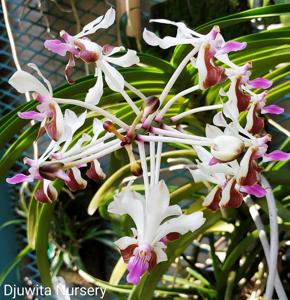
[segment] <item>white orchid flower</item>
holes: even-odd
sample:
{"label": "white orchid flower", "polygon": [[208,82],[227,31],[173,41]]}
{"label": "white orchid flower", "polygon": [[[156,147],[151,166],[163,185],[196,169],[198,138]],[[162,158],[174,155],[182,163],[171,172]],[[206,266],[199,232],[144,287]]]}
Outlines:
{"label": "white orchid flower", "polygon": [[[145,28],[143,35],[145,42],[152,46],[159,46],[164,49],[178,45],[190,44],[197,50],[192,53],[192,58],[193,66],[198,69],[199,83],[200,89],[206,89],[226,79],[224,69],[216,65],[214,61],[214,57],[231,67],[233,64],[229,59],[227,54],[230,52],[243,50],[246,46],[246,43],[234,42],[236,41],[225,42],[221,34],[218,26],[214,26],[210,32],[206,35],[202,35],[191,29],[181,22],[174,22],[162,19],[154,19],[149,22],[153,22],[172,25],[177,27],[177,33],[175,37],[167,36],[163,38],[159,38],[156,34],[150,31]],[[196,60],[193,56],[198,52]]]}
{"label": "white orchid flower", "polygon": [[[107,29],[115,22],[115,10],[111,7],[104,15],[99,17],[85,26],[81,32],[74,36],[69,35],[66,31],[61,31],[60,35],[64,42],[57,39],[53,40],[46,40],[44,46],[49,50],[64,57],[69,52],[69,61],[65,70],[65,72],[68,82],[73,82],[70,77],[71,70],[74,66],[74,58],[79,58],[88,63],[95,63],[95,75],[97,78],[96,84],[91,88],[89,90],[84,101],[94,105],[98,104],[103,93],[103,73],[106,82],[110,89],[117,92],[123,92],[125,82],[123,77],[120,72],[115,69],[112,65],[123,67],[128,67],[138,63],[140,61],[135,50],[129,50],[123,56],[113,57],[114,54],[123,52],[125,49],[122,47],[116,47],[109,45],[102,46],[90,40],[87,36],[92,34],[101,29]],[[136,111],[136,107],[132,104],[132,105]]]}
{"label": "white orchid flower", "polygon": [[194,231],[204,224],[205,220],[201,211],[188,215],[184,215],[178,205],[169,206],[170,195],[167,187],[163,181],[161,181],[150,189],[149,198],[145,200],[144,196],[131,190],[128,186],[126,190],[116,195],[113,202],[111,202],[108,208],[108,212],[120,215],[128,214],[134,222],[137,227],[132,229],[134,237],[123,237],[115,242],[118,247],[124,260],[128,265],[129,272],[127,278],[129,283],[138,284],[140,278],[145,272],[149,271],[157,264],[168,259],[165,252],[166,245],[166,241],[171,240],[179,236],[179,234],[184,234],[190,231]]}
{"label": "white orchid flower", "polygon": [[60,107],[54,99],[51,85],[49,81],[44,77],[38,68],[35,64],[30,63],[29,66],[35,70],[42,79],[46,85],[42,84],[36,77],[25,71],[20,70],[16,71],[13,75],[9,80],[9,84],[14,87],[17,91],[21,93],[34,92],[34,97],[36,101],[41,102],[37,107],[37,111],[18,112],[18,115],[20,118],[33,120],[42,122],[40,132],[42,134],[44,128],[47,133],[52,139],[56,141],[60,139],[64,132],[64,127],[63,116]]}

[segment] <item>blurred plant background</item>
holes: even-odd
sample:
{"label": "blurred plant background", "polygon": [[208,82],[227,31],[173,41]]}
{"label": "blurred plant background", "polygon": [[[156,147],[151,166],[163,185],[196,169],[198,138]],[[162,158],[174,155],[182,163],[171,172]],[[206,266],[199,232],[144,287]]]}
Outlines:
{"label": "blurred plant background", "polygon": [[[0,233],[7,236],[7,228],[14,226],[17,232],[17,250],[19,254],[9,265],[6,259],[0,276],[0,283],[4,282],[10,270],[17,266],[19,281],[29,286],[40,282],[49,285],[51,275],[62,275],[69,284],[88,286],[96,284],[107,288],[107,299],[190,299],[258,299],[263,293],[266,277],[266,263],[255,226],[244,203],[240,209],[213,213],[205,211],[208,221],[202,229],[171,244],[168,251],[170,260],[155,267],[152,274],[144,276],[140,285],[136,289],[124,284],[125,268],[112,241],[129,232],[132,224],[128,217],[112,217],[107,214],[106,209],[114,194],[125,184],[122,179],[130,174],[125,156],[121,151],[102,161],[109,179],[104,182],[90,182],[85,192],[78,192],[73,195],[59,184],[58,188],[62,189],[58,201],[52,205],[44,205],[34,201],[32,187],[23,185],[20,189],[11,186],[3,204],[13,209],[13,217],[5,215]],[[101,44],[123,45],[138,50],[144,67],[132,67],[121,71],[126,80],[148,95],[158,95],[180,61],[187,52],[187,47],[165,50],[149,47],[142,42],[141,31],[151,17],[181,21],[203,33],[209,31],[213,24],[220,25],[225,38],[249,42],[246,51],[231,56],[235,63],[242,64],[249,60],[253,61],[254,76],[265,76],[275,82],[267,98],[269,103],[278,102],[287,109],[281,118],[268,120],[274,127],[266,129],[275,137],[274,141],[285,151],[290,151],[289,126],[289,82],[290,70],[289,59],[290,5],[288,1],[257,1],[213,0],[201,1],[189,0],[141,1],[137,0],[119,1],[51,1],[25,1],[9,0],[2,1],[1,22],[1,102],[0,139],[3,156],[0,161],[0,175],[5,179],[8,169],[17,163],[12,172],[23,168],[21,158],[31,152],[31,145],[37,131],[37,125],[28,128],[25,121],[16,118],[15,107],[30,108],[32,104],[14,92],[7,82],[18,62],[25,70],[27,62],[35,62],[55,87],[64,82],[63,70],[66,60],[47,52],[43,47],[44,40],[56,36],[62,28],[73,34],[78,32],[82,26],[104,12],[110,6],[117,7],[118,23],[108,34],[94,37]],[[178,203],[189,212],[199,209],[209,187],[193,183],[191,176],[179,168],[182,163],[194,160],[194,153],[190,148],[171,145],[163,158],[162,175],[170,186],[172,203]],[[289,165],[281,162],[268,166],[265,175],[273,185],[279,211],[280,241],[279,273],[289,295],[290,266],[289,233],[290,228]],[[54,91],[58,96],[83,99],[86,91],[95,81],[88,68],[80,63],[73,78],[81,78],[73,86],[63,85]],[[169,111],[169,115],[197,106],[219,101],[218,88],[214,87],[208,90],[179,100]],[[124,120],[132,120],[133,116],[119,95],[105,89],[103,105]],[[200,133],[205,124],[211,120],[212,114],[201,114],[186,119],[188,130],[194,133]],[[189,66],[172,90],[171,95],[192,85],[196,80],[196,71]],[[87,207],[93,196],[99,201],[99,210],[94,216],[88,216]],[[253,200],[258,203],[264,223],[268,224],[266,200]],[[172,34],[169,27],[150,24],[151,28],[162,36]],[[7,24],[4,20],[4,1],[7,9],[13,40],[7,34]],[[87,126],[79,133],[88,132],[92,129]],[[134,189],[142,191],[142,186],[137,183]],[[9,187],[2,185],[3,191]]]}

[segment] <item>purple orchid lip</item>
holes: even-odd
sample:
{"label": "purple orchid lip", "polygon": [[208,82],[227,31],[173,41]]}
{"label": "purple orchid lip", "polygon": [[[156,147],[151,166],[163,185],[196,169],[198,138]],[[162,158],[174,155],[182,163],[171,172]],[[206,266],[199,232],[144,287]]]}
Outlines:
{"label": "purple orchid lip", "polygon": [[221,49],[220,52],[222,53],[226,53],[238,51],[242,50],[246,48],[247,44],[246,42],[238,42],[234,41],[230,41],[226,43],[225,44]]}
{"label": "purple orchid lip", "polygon": [[280,150],[274,150],[273,152],[266,154],[264,154],[263,158],[263,162],[275,161],[279,161],[288,160],[290,158],[290,154]]}
{"label": "purple orchid lip", "polygon": [[261,198],[265,196],[266,194],[266,190],[258,184],[255,184],[251,186],[242,186],[240,189],[241,192],[244,192],[248,194],[253,195],[256,197]]}
{"label": "purple orchid lip", "polygon": [[273,83],[273,82],[267,79],[263,78],[257,78],[248,82],[251,87],[252,88],[267,89],[271,87]]}
{"label": "purple orchid lip", "polygon": [[40,113],[36,111],[29,111],[25,112],[19,112],[18,115],[20,118],[25,119],[40,121],[43,121],[45,119],[46,115],[44,113]]}
{"label": "purple orchid lip", "polygon": [[267,114],[271,114],[278,115],[284,113],[285,109],[277,105],[273,104],[272,105],[264,106],[261,111],[261,113],[265,114],[269,113]]}
{"label": "purple orchid lip", "polygon": [[27,175],[25,175],[20,173],[13,176],[14,177],[6,178],[6,182],[10,184],[16,184],[26,182],[32,182],[33,180],[31,176]]}
{"label": "purple orchid lip", "polygon": [[128,282],[133,284],[136,285],[140,282],[140,279],[143,274],[148,271],[149,265],[148,261],[138,256],[134,256],[129,260],[128,267],[128,271],[129,271],[126,279],[127,279]]}

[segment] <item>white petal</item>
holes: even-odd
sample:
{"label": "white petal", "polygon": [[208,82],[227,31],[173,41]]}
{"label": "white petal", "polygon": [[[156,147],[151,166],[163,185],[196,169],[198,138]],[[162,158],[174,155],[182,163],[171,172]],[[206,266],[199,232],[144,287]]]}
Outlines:
{"label": "white petal", "polygon": [[216,185],[205,198],[202,204],[204,206],[208,206],[213,202],[214,198],[215,197],[218,190],[219,188],[220,190],[220,186],[218,185]]}
{"label": "white petal", "polygon": [[152,24],[152,22],[164,24],[168,24],[176,26],[178,29],[178,33],[182,33],[184,35],[194,35],[199,37],[203,37],[203,35],[198,33],[199,32],[194,31],[186,26],[183,22],[176,22],[165,19],[151,19],[150,21]]}
{"label": "white petal", "polygon": [[78,38],[95,33],[97,30],[102,29],[106,29],[112,25],[114,23],[115,19],[115,10],[111,7],[106,13],[106,14],[99,17],[94,20],[88,24],[84,26],[82,31],[75,36],[75,38]]}
{"label": "white petal", "polygon": [[198,71],[198,81],[200,89],[205,89],[204,85],[205,79],[206,81],[208,71],[205,63],[205,53],[207,45],[206,43],[202,43],[199,50],[195,64],[196,67]]}
{"label": "white petal", "polygon": [[104,132],[103,123],[103,122],[96,118],[94,118],[93,123],[93,130],[94,138],[97,138],[100,134],[103,130]]}
{"label": "white petal", "polygon": [[154,237],[158,228],[161,223],[165,218],[166,212],[168,211],[170,196],[169,191],[164,181],[162,180],[157,184],[153,186],[150,190],[149,196],[147,200],[146,206],[147,210],[146,211],[146,222],[145,241],[150,243]]}
{"label": "white petal", "polygon": [[128,186],[124,191],[119,193],[115,196],[113,201],[109,204],[108,208],[108,212],[115,214],[122,215],[127,214],[131,217],[135,224],[137,229],[138,235],[138,239],[142,240],[144,233],[144,205],[145,199],[141,194],[131,191]]}
{"label": "white petal", "polygon": [[154,33],[150,31],[145,28],[143,32],[143,38],[146,43],[152,46],[158,46],[160,44],[161,38],[160,38]]}
{"label": "white petal", "polygon": [[17,70],[12,76],[9,80],[9,84],[15,88],[19,93],[34,92],[36,92],[44,97],[49,100],[51,97],[51,95],[44,85],[35,77],[27,72],[21,70]]}
{"label": "white petal", "polygon": [[190,231],[193,232],[204,224],[205,220],[203,217],[203,213],[201,212],[196,212],[189,215],[182,215],[176,218],[173,218],[163,223],[159,228],[155,237],[154,242],[158,241],[165,236],[170,233],[175,232],[182,234],[184,234]]}
{"label": "white petal", "polygon": [[103,94],[103,80],[101,68],[98,68],[97,71],[97,77],[96,84],[91,88],[89,90],[86,96],[85,101],[85,102],[93,105],[97,105],[99,102]]}
{"label": "white petal", "polygon": [[39,69],[37,65],[33,63],[29,63],[28,66],[35,70],[37,73],[46,84],[49,92],[51,96],[52,94],[53,96],[53,92],[51,84],[43,75],[41,71]]}
{"label": "white petal", "polygon": [[64,121],[66,125],[70,127],[73,133],[73,134],[81,127],[82,127],[86,119],[86,111],[81,114],[78,117],[75,112],[69,109],[66,109],[65,112],[64,117]]}
{"label": "white petal", "polygon": [[106,56],[105,60],[115,65],[117,65],[123,67],[129,67],[133,65],[138,64],[140,61],[139,57],[137,56],[137,52],[133,50],[128,49],[127,53],[122,56],[118,57],[110,57]]}
{"label": "white petal", "polygon": [[156,264],[157,262],[157,264],[161,262],[169,260],[168,259],[168,258],[165,252],[161,247],[157,245],[157,246],[154,247],[154,251],[155,251],[157,258]]}
{"label": "white petal", "polygon": [[218,112],[217,115],[216,113],[213,119],[213,124],[217,126],[224,127],[228,126],[227,125],[227,123],[222,112]]}
{"label": "white petal", "polygon": [[193,176],[193,180],[196,182],[200,182],[205,181],[210,182],[216,184],[222,184],[225,179],[223,178],[219,178],[221,177],[216,175],[216,173],[213,177],[209,172],[205,172],[199,169],[195,170],[189,170],[192,176]]}
{"label": "white petal", "polygon": [[193,147],[196,152],[197,155],[200,160],[205,163],[208,164],[212,157],[212,154],[203,147],[201,146],[195,146]]}
{"label": "white petal", "polygon": [[103,72],[105,73],[105,80],[107,83],[110,89],[117,92],[121,92],[124,88],[124,79],[122,75],[114,68],[108,63],[104,61],[103,60],[100,64],[101,67]]}
{"label": "white petal", "polygon": [[222,130],[215,126],[208,124],[206,124],[206,136],[207,138],[211,138],[213,139],[219,136],[223,135],[223,134]]}
{"label": "white petal", "polygon": [[72,153],[76,152],[81,149],[83,143],[91,140],[91,136],[87,134],[83,134],[79,140],[65,153],[69,154],[67,153]]}
{"label": "white petal", "polygon": [[182,37],[178,36],[178,37],[165,36],[164,38],[160,38],[154,33],[150,31],[145,28],[143,32],[143,38],[146,43],[152,46],[159,46],[163,49],[167,49],[173,46],[175,46],[181,44],[193,44],[195,41],[195,39],[189,39]]}
{"label": "white petal", "polygon": [[127,248],[129,246],[133,244],[137,244],[137,240],[136,239],[131,237],[126,236],[121,238],[116,241],[115,242],[116,246],[121,250],[123,250]]}
{"label": "white petal", "polygon": [[238,120],[239,116],[239,113],[237,105],[234,101],[230,100],[228,100],[223,106],[223,111],[226,117],[230,118],[233,122],[234,121]]}
{"label": "white petal", "polygon": [[178,216],[182,214],[182,211],[180,207],[178,206],[180,205],[171,205],[173,206],[169,206],[166,211],[164,217],[164,219],[170,217],[174,216]]}

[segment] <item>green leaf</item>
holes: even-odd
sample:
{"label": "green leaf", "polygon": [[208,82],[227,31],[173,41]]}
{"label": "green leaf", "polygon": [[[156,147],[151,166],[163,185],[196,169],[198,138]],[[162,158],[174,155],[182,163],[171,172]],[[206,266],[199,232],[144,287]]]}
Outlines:
{"label": "green leaf", "polygon": [[28,244],[12,261],[1,273],[0,276],[0,286],[2,285],[5,279],[9,274],[21,261],[28,253],[30,251],[30,247]]}
{"label": "green leaf", "polygon": [[0,226],[0,230],[1,230],[7,227],[12,225],[16,225],[24,223],[24,220],[22,219],[12,219],[14,220],[10,220],[4,223]]}

